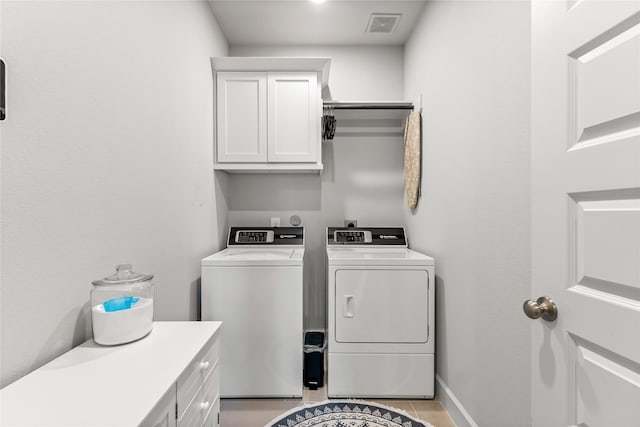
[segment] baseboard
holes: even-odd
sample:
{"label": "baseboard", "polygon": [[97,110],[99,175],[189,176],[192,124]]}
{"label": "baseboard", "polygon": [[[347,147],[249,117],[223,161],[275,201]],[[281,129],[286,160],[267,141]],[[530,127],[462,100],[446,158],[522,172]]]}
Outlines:
{"label": "baseboard", "polygon": [[478,427],[478,424],[473,419],[440,376],[436,374],[436,397],[445,409],[457,427]]}

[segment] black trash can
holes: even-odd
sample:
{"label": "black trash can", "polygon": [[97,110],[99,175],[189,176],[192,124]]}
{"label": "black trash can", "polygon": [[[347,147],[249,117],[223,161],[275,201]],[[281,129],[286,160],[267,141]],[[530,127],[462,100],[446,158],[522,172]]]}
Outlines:
{"label": "black trash can", "polygon": [[304,338],[304,375],[304,386],[309,387],[312,391],[324,386],[324,360],[325,338],[325,333],[322,331],[306,331]]}

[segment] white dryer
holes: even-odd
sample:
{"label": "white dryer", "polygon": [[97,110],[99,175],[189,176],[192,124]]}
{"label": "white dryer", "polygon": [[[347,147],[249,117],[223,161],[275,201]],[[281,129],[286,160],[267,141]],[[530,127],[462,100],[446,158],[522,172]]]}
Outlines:
{"label": "white dryer", "polygon": [[428,398],[434,398],[435,302],[435,260],[408,248],[404,228],[367,228],[349,229],[329,227],[327,233],[328,285],[328,373],[327,384],[329,397]]}
{"label": "white dryer", "polygon": [[303,347],[303,278],[304,232],[302,227],[231,227],[229,235],[227,248],[202,260],[201,310],[202,320],[222,320],[220,357],[221,371],[220,393],[222,398],[241,397],[302,397]]}

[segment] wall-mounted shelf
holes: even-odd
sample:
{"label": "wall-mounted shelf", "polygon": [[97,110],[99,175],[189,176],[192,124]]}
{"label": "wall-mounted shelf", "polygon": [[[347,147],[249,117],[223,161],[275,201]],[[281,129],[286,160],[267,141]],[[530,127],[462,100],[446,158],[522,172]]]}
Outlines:
{"label": "wall-mounted shelf", "polygon": [[377,102],[355,101],[357,102],[325,100],[327,101],[323,101],[323,106],[335,109],[336,110],[375,110],[392,111],[396,110],[405,111],[410,111],[414,109],[413,103],[409,102],[389,102],[387,101]]}
{"label": "wall-mounted shelf", "polygon": [[380,102],[368,102],[324,101],[323,105],[326,115],[329,110],[336,119],[336,128],[335,137],[364,137],[369,138],[392,137],[402,137],[404,133],[405,118],[414,110],[414,104],[410,102],[390,102],[386,101]]}

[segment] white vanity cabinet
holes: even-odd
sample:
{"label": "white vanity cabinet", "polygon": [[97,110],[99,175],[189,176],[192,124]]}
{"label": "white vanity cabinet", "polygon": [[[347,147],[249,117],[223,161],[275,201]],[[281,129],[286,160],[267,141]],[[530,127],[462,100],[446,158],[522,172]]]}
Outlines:
{"label": "white vanity cabinet", "polygon": [[150,335],[136,342],[118,346],[102,347],[89,340],[6,387],[0,391],[0,426],[143,426],[148,427],[198,426],[219,427],[219,380],[220,322],[154,322],[154,328]]}
{"label": "white vanity cabinet", "polygon": [[165,394],[151,412],[141,424],[141,426],[156,427],[177,427],[176,409],[177,407],[176,389],[172,386]]}
{"label": "white vanity cabinet", "polygon": [[216,118],[215,169],[233,172],[298,172],[322,170],[321,155],[321,131],[322,109],[321,89],[323,82],[323,70],[328,71],[328,58],[212,58],[215,80]]}

